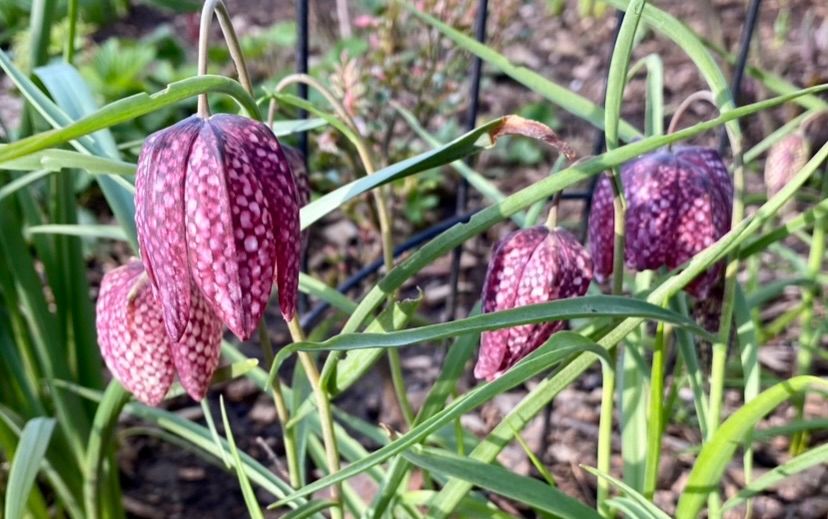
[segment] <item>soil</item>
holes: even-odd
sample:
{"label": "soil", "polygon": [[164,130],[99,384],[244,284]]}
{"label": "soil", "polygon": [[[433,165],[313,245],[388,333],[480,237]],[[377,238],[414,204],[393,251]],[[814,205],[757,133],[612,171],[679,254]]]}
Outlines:
{"label": "soil", "polygon": [[[132,518],[245,517],[246,511],[235,474],[201,456],[150,435],[125,434],[141,422],[127,416],[121,424],[119,458],[126,509]],[[612,10],[599,17],[580,17],[575,1],[570,0],[562,16],[550,16],[542,2],[525,2],[499,36],[502,52],[516,64],[524,65],[600,104],[615,24]],[[522,435],[552,473],[562,491],[593,504],[596,482],[578,466],[594,465],[601,380],[599,371],[589,372],[560,394],[545,416],[538,416]],[[801,86],[820,81],[819,73],[828,69],[828,4],[820,0],[765,0],[752,46],[751,60]],[[214,417],[219,417],[218,395],[224,395],[238,447],[277,471],[282,471],[279,427],[270,400],[242,379],[218,386],[208,395]],[[755,501],[754,518],[828,518],[828,469],[820,465],[796,476]],[[735,53],[743,23],[745,2],[733,0],[682,1],[666,0],[655,3]],[[655,502],[670,514],[685,482],[694,456],[691,447],[699,442],[697,429],[682,423],[667,428]],[[634,60],[656,51],[663,59],[666,72],[665,98],[668,115],[688,95],[706,86],[683,51],[663,38],[649,35],[635,53]],[[336,403],[346,411],[369,422],[402,428],[398,410],[387,404],[387,383],[381,369],[375,369]],[[481,119],[517,111],[523,104],[541,100],[498,72],[487,70],[481,97]],[[159,11],[147,4],[135,4],[128,17],[96,34],[97,41],[110,35],[135,36],[153,29],[158,23],[171,23],[178,31],[191,32],[193,16]],[[463,316],[479,293],[491,242],[512,228],[505,224],[467,246],[462,260]],[[293,2],[286,0],[227,1],[241,33],[293,18]],[[401,350],[412,402],[420,402],[440,370],[435,348],[420,346]],[[421,273],[410,285],[425,288],[424,314],[439,319],[443,314],[450,263],[445,257]],[[359,229],[346,220],[325,222],[352,237],[344,243],[331,243],[329,232],[315,232],[310,253],[338,247],[346,269],[356,271],[360,246],[379,251],[376,243],[360,243]],[[792,327],[761,349],[763,368],[778,376],[790,376],[799,332]],[[484,436],[530,387],[504,394],[463,419],[465,427]],[[559,110],[560,134],[584,155],[591,153],[597,130]],[[756,476],[789,459],[787,439],[778,437],[761,446],[756,453]],[[795,114],[786,107],[745,123],[748,147]],[[623,116],[641,128],[644,116],[644,80],[641,74],[630,82],[624,100]],[[312,2],[312,33],[322,42],[331,41],[333,0]],[[495,178],[510,193],[546,174],[545,170],[528,168]],[[521,474],[537,475],[519,445],[512,445],[498,458],[504,465]],[[185,397],[166,402],[167,409],[203,423],[202,409]],[[768,322],[798,303],[797,292],[782,297],[761,316]],[[724,490],[729,497],[745,482],[740,462],[729,465]],[[756,81],[746,77],[739,102],[746,103],[768,95]],[[761,424],[761,428],[782,424],[794,416],[791,408],[783,405]],[[806,415],[828,417],[828,404],[824,398],[814,397],[807,400]],[[582,207],[578,201],[563,203],[563,220],[577,224],[582,217]],[[788,6],[790,31],[780,39],[773,30],[783,6]],[[288,339],[277,315],[269,316],[274,344],[285,344]],[[683,126],[711,115],[711,109],[702,105],[690,112]],[[726,392],[726,412],[739,406],[740,394],[734,389]],[[496,158],[483,154],[477,159],[479,170],[498,166]],[[692,411],[692,399],[681,391],[678,404]],[[716,145],[718,136],[711,133],[695,141]],[[243,345],[243,351],[253,358],[259,355],[256,346]],[[813,435],[813,444],[828,439],[828,431]],[[828,375],[828,364],[817,363],[817,374]],[[319,42],[311,44],[315,55],[326,51]],[[440,212],[449,214],[453,207],[448,199]],[[261,503],[270,503],[273,497],[259,492]],[[617,449],[612,465],[622,466]],[[468,388],[474,384],[470,374],[463,382]],[[525,512],[506,504],[513,513]],[[473,198],[472,208],[483,202]],[[712,12],[702,7],[710,2]]]}

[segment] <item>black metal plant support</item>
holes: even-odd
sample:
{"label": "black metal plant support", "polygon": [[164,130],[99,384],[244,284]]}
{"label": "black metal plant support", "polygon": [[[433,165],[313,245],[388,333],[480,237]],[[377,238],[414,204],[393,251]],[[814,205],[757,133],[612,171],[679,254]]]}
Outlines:
{"label": "black metal plant support", "polygon": [[[480,87],[483,63],[481,57],[475,57],[472,62],[470,89],[470,102],[467,113],[466,130],[470,131],[475,128],[479,109],[479,103]],[[449,282],[450,290],[447,306],[446,319],[451,320],[455,318],[458,302],[458,288],[460,273],[460,263],[462,252],[462,245],[453,249]],[[485,43],[488,5],[487,0],[479,0],[475,26],[475,37],[478,42]],[[464,179],[460,179],[457,186],[455,215],[465,214],[468,201],[468,182]],[[471,158],[467,158],[467,163],[471,163]]]}
{"label": "black metal plant support", "polygon": [[[298,74],[308,74],[309,50],[309,9],[308,0],[296,0],[295,7],[297,34],[297,43],[295,55],[295,69]],[[303,158],[306,171],[310,171],[308,165],[308,132],[300,132],[299,137],[299,148]],[[308,96],[308,86],[304,83],[298,83],[298,93],[300,98],[307,100]],[[300,294],[299,303],[299,308],[303,313],[309,306],[308,297],[304,294]],[[302,258],[302,271],[308,271],[308,256],[306,252]],[[298,118],[303,119],[307,117],[307,111],[299,110]]]}
{"label": "black metal plant support", "polygon": [[[747,9],[746,20],[740,38],[740,46],[736,66],[733,72],[733,76],[731,84],[731,91],[735,105],[738,106],[741,101],[741,87],[743,79],[751,42],[761,5],[761,0],[752,0]],[[728,138],[724,126],[720,131],[719,149],[720,153],[724,153],[729,144]]]}

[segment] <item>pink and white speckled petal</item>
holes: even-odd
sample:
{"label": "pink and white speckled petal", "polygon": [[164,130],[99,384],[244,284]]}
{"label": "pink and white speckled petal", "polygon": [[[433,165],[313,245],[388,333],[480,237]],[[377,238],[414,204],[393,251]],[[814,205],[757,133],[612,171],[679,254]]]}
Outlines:
{"label": "pink and white speckled petal", "polygon": [[162,401],[172,382],[174,374],[168,339],[163,322],[162,313],[146,278],[142,278],[145,270],[139,261],[131,261],[125,265],[108,272],[103,278],[96,307],[96,325],[99,342],[105,363],[116,379],[139,400],[149,405],[156,405]]}
{"label": "pink and white speckled petal", "polygon": [[[592,263],[587,252],[571,234],[561,229],[550,231],[542,226],[512,232],[496,246],[487,274],[483,294],[483,313],[503,310],[552,301],[556,299],[584,295],[592,278]],[[553,333],[563,328],[564,323],[559,321],[521,325],[505,329],[483,332],[481,339],[481,347],[474,373],[477,378],[494,379],[544,343]]]}
{"label": "pink and white speckled petal", "polygon": [[213,310],[235,335],[244,341],[252,335],[265,309],[270,293],[276,246],[273,235],[271,217],[249,153],[239,139],[216,125],[213,117],[204,125],[193,145],[188,164],[188,177],[185,189],[186,237],[192,278]]}
{"label": "pink and white speckled petal", "polygon": [[248,119],[231,116],[216,116],[212,119],[229,133],[235,135],[248,147],[247,152],[251,158],[254,171],[261,184],[276,241],[275,258],[276,267],[275,271],[279,297],[280,310],[286,320],[292,319],[296,308],[302,244],[300,235],[299,202],[302,196],[299,191],[289,161],[277,139],[266,125]]}
{"label": "pink and white speckled petal", "polygon": [[192,298],[192,314],[186,330],[180,341],[171,346],[173,362],[182,386],[193,399],[200,401],[205,396],[211,380],[220,360],[220,346],[222,335],[222,323],[195,287],[193,287]]}
{"label": "pink and white speckled petal", "polygon": [[189,315],[189,276],[184,224],[184,189],[187,160],[191,146],[203,123],[201,119],[195,116],[154,134],[147,139],[139,158],[136,178],[135,215],[138,238],[143,260],[155,294],[162,305],[165,325],[172,340],[176,340],[183,334]]}

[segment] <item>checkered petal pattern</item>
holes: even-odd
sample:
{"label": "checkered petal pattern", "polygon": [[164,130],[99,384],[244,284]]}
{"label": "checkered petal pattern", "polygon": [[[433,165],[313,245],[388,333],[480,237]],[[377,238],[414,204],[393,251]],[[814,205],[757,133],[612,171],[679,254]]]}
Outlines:
{"label": "checkered petal pattern", "polygon": [[[645,155],[624,165],[621,172],[627,206],[626,223],[625,264],[636,271],[663,267],[674,268],[681,265],[723,236],[730,229],[733,194],[732,180],[718,153],[710,148],[688,147],[670,151],[664,150]],[[612,205],[612,190],[609,178],[605,177],[600,180],[593,196],[593,206],[588,223],[589,247],[595,262],[595,276],[601,282],[612,274],[614,215]],[[687,286],[687,292],[698,298],[706,297],[710,289],[722,275],[723,267],[721,262],[700,275]]]}
{"label": "checkered petal pattern", "polygon": [[239,116],[216,115],[205,120],[194,116],[149,138],[140,156],[136,181],[136,219],[142,253],[154,291],[161,303],[168,334],[177,343],[199,312],[193,306],[191,293],[197,293],[205,299],[208,306],[242,341],[252,336],[264,312],[275,280],[278,285],[281,311],[288,320],[294,315],[298,288],[299,260],[299,207],[297,189],[286,158],[275,136],[264,124]]}
{"label": "checkered petal pattern", "polygon": [[[585,293],[592,278],[592,261],[583,246],[567,231],[557,228],[551,231],[542,226],[514,231],[496,244],[487,273],[482,296],[484,313],[499,311],[566,298],[581,296]],[[481,336],[481,347],[474,373],[477,378],[492,380],[543,344],[553,333],[561,329],[564,324],[561,320],[543,323],[521,325],[510,328],[484,332]]]}
{"label": "checkered petal pattern", "polygon": [[179,341],[170,340],[164,325],[162,309],[151,288],[142,263],[136,260],[132,261],[107,273],[103,278],[96,307],[96,324],[101,352],[107,366],[115,378],[139,400],[150,405],[157,405],[165,397],[177,370],[182,384],[190,395],[197,400],[202,399],[218,363],[222,324],[196,290],[191,295],[193,317],[188,323]]}

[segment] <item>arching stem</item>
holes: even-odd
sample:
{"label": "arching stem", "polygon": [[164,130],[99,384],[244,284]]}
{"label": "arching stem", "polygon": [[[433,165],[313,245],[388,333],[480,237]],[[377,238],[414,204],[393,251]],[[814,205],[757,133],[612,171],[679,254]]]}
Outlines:
{"label": "arching stem", "polygon": [[[292,74],[282,79],[276,86],[276,92],[280,92],[289,86],[295,84],[305,84],[314,89],[329,103],[337,116],[345,122],[353,131],[352,143],[356,149],[367,175],[373,174],[376,170],[370,151],[353,119],[338,100],[324,85],[314,78],[306,74]],[[394,266],[392,215],[388,200],[390,196],[390,192],[386,186],[382,186],[372,192],[377,212],[381,236],[384,267],[388,273]],[[396,349],[388,349],[387,353],[395,395],[406,423],[410,425],[414,417],[412,406],[408,400],[404,382],[399,354]],[[388,305],[393,304],[397,296],[397,290],[388,295]],[[270,120],[271,114],[275,115],[275,100],[272,100],[268,111]],[[335,361],[339,356],[340,352],[331,352],[331,358]]]}
{"label": "arching stem", "polygon": [[[314,358],[307,352],[299,351],[298,355],[315,397],[320,420],[328,470],[331,475],[341,470],[334,428],[334,424],[329,397],[320,382],[321,377]],[[332,497],[337,504],[331,511],[331,517],[335,519],[341,519],[343,515],[341,495],[342,497],[341,485],[337,484],[332,487]],[[288,326],[293,342],[301,342],[305,340],[305,336],[297,317],[296,316],[288,322]]]}
{"label": "arching stem", "polygon": [[[236,69],[240,83],[245,90],[252,95],[253,91],[252,85],[237,35],[232,24],[229,12],[222,0],[207,0],[204,5],[201,14],[199,33],[197,75],[207,75],[208,46],[213,14],[215,12],[218,17],[220,26]],[[206,93],[198,96],[198,114],[203,118],[209,117],[209,107]]]}

